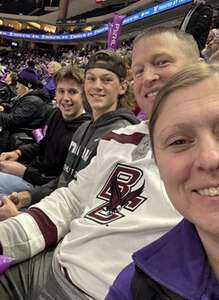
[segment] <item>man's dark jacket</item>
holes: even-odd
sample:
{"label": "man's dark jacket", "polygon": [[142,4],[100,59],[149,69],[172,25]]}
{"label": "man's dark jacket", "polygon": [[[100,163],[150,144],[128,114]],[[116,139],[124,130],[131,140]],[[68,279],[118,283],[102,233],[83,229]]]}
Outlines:
{"label": "man's dark jacket", "polygon": [[49,100],[49,97],[47,93],[41,90],[34,90],[20,97],[15,98],[9,105],[8,103],[0,104],[4,107],[4,111],[0,113],[0,153],[3,151],[10,151],[12,146],[11,147],[12,139],[12,135],[15,133],[23,132],[23,128],[33,129],[41,127],[46,124],[45,123],[51,110],[51,106],[48,104]]}
{"label": "man's dark jacket", "polygon": [[6,105],[4,112],[0,112],[0,127],[4,130],[8,130],[11,132],[15,132],[19,130],[19,128],[28,128],[32,129],[40,127],[45,123],[50,107],[48,106],[49,98],[48,94],[41,90],[34,90],[20,97],[17,97],[10,106]]}
{"label": "man's dark jacket", "polygon": [[[200,52],[205,48],[205,46],[211,26],[213,17],[213,8],[210,6],[204,4],[200,4],[191,8],[191,9],[187,14],[181,24],[180,29],[182,29],[186,32],[192,35],[196,41],[198,45]],[[186,21],[186,25],[184,29],[183,28],[185,24]]]}

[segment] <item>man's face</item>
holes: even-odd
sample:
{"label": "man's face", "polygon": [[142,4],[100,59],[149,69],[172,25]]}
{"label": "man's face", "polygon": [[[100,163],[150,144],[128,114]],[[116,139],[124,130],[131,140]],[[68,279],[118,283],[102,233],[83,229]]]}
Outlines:
{"label": "man's face", "polygon": [[132,68],[134,83],[134,93],[139,106],[146,114],[147,118],[149,118],[152,110],[153,105],[156,95],[170,77],[188,65],[192,63],[192,59],[185,53],[184,48],[181,41],[172,34],[170,33],[163,33],[148,37],[143,37],[134,45],[132,57]]}
{"label": "man's face", "polygon": [[22,84],[18,82],[17,81],[16,87],[16,91],[19,96],[23,96],[24,94],[28,92],[29,89],[25,86]]}

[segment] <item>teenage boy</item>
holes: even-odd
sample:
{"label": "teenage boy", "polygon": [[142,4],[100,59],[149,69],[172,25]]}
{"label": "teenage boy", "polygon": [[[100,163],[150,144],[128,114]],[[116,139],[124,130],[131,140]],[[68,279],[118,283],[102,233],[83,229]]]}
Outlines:
{"label": "teenage boy", "polygon": [[[51,114],[46,125],[41,131],[42,138],[39,143],[24,145],[10,152],[3,152],[0,156],[0,197],[7,195],[13,192],[28,190],[32,189],[34,185],[42,185],[50,181],[60,175],[65,161],[72,135],[82,123],[90,119],[89,115],[84,113],[82,92],[83,82],[83,71],[78,68],[69,65],[59,70],[57,74],[56,81],[57,90],[56,91],[56,99],[57,107]],[[24,164],[22,161],[29,162]],[[14,200],[18,202],[19,199]]]}

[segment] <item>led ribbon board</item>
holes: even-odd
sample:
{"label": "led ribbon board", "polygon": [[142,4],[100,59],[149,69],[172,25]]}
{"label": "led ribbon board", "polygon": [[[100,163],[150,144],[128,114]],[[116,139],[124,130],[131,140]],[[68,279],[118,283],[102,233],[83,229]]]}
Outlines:
{"label": "led ribbon board", "polygon": [[[88,32],[84,32],[73,34],[39,34],[21,33],[2,31],[0,29],[0,35],[8,38],[25,39],[32,40],[38,41],[36,40],[47,41],[58,41],[56,42],[63,41],[68,42],[74,40],[80,40],[85,39],[99,35],[108,31],[108,26],[106,25],[96,29]],[[192,0],[170,0],[151,7],[129,16],[125,18],[123,22],[123,26],[136,22],[143,19],[160,13],[183,5],[194,1]]]}

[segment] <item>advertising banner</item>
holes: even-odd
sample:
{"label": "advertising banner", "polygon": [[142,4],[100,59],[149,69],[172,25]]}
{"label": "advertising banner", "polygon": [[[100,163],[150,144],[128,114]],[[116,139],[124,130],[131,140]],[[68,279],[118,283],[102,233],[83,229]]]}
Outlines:
{"label": "advertising banner", "polygon": [[125,15],[121,15],[117,13],[112,14],[114,15],[112,26],[112,28],[109,27],[108,34],[108,46],[107,48],[114,51],[118,48],[119,44],[119,38],[121,31],[123,20],[125,19]]}

